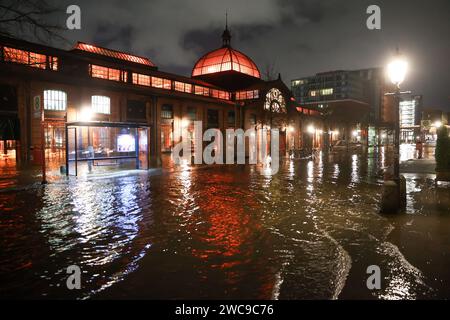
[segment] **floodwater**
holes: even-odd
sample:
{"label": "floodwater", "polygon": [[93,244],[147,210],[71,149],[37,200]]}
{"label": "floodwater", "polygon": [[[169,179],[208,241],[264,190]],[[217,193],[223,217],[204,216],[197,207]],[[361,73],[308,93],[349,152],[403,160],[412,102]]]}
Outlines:
{"label": "floodwater", "polygon": [[[166,157],[164,168],[127,175],[71,178],[42,186],[37,184],[20,190],[4,189],[0,194],[0,293],[3,298],[70,298],[231,299],[429,299],[450,298],[450,192],[447,186],[434,187],[433,174],[407,174],[408,206],[405,214],[388,216],[379,214],[382,176],[380,169],[390,161],[384,153],[372,150],[367,154],[328,154],[313,160],[285,160],[276,176],[264,175],[260,167],[247,165],[182,167],[172,166]],[[67,290],[67,266],[76,265],[82,269],[81,290]],[[371,265],[380,266],[382,281],[380,290],[368,290],[366,268]],[[4,187],[15,173],[7,170],[10,178],[2,181]]]}

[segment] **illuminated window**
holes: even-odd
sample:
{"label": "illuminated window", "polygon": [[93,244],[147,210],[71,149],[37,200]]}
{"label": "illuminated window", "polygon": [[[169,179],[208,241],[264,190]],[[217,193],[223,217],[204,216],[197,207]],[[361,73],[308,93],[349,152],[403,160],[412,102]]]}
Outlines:
{"label": "illuminated window", "polygon": [[47,69],[47,58],[48,58],[49,68],[51,70],[58,70],[58,58],[49,56],[49,57],[45,55],[18,49],[6,47],[3,47],[3,54],[5,62],[10,62],[22,64],[37,68],[43,69]]}
{"label": "illuminated window", "polygon": [[274,113],[286,113],[287,111],[286,107],[286,103],[281,91],[277,88],[273,88],[267,92],[266,97],[264,108],[264,109]]}
{"label": "illuminated window", "polygon": [[121,70],[95,65],[90,65],[90,72],[92,77],[97,78],[115,81],[121,81],[126,82],[127,80],[127,76],[126,72]]}
{"label": "illuminated window", "polygon": [[259,91],[257,90],[252,90],[250,91],[244,91],[236,92],[236,100],[241,100],[258,99],[259,97]]}
{"label": "illuminated window", "polygon": [[170,90],[172,87],[172,81],[168,79],[165,79],[157,77],[151,77],[151,86],[156,88],[160,88]]}
{"label": "illuminated window", "polygon": [[172,81],[168,79],[163,79],[163,89],[171,90],[172,88]]}
{"label": "illuminated window", "polygon": [[163,87],[163,79],[161,78],[155,77],[151,77],[151,83],[152,87],[161,88]]}
{"label": "illuminated window", "polygon": [[173,119],[173,109],[172,105],[163,105],[161,111],[161,118],[164,119]]}
{"label": "illuminated window", "polygon": [[201,86],[195,86],[195,94],[198,95],[209,96],[209,88],[208,88]]}
{"label": "illuminated window", "polygon": [[175,81],[174,86],[175,91],[184,92],[185,92],[185,83],[181,82]]}
{"label": "illuminated window", "polygon": [[58,62],[58,58],[56,57],[49,57],[49,66],[51,70],[56,71],[57,71],[59,66]]}
{"label": "illuminated window", "polygon": [[175,92],[176,91],[188,93],[192,93],[192,85],[187,83],[176,81],[174,83]]}
{"label": "illuminated window", "polygon": [[67,95],[65,92],[56,90],[45,90],[44,93],[44,110],[63,111],[65,111],[67,107]]}
{"label": "illuminated window", "polygon": [[135,84],[145,86],[150,86],[150,76],[141,74],[133,73],[132,76],[133,80],[133,84]]}
{"label": "illuminated window", "polygon": [[230,100],[230,93],[228,92],[219,90],[219,99],[228,100]]}
{"label": "illuminated window", "polygon": [[317,91],[312,90],[311,92],[310,90],[310,95],[311,97],[315,97],[317,95]]}
{"label": "illuminated window", "polygon": [[110,98],[105,96],[92,96],[92,111],[96,113],[106,114],[110,114]]}
{"label": "illuminated window", "polygon": [[324,96],[328,95],[332,95],[334,91],[333,88],[328,88],[326,89],[322,89],[320,92],[320,94]]}

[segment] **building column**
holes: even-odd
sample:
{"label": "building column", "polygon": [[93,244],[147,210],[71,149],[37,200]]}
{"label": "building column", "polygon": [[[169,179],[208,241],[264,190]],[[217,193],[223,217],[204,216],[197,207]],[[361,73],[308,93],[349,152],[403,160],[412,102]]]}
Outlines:
{"label": "building column", "polygon": [[150,105],[150,145],[149,152],[150,150],[149,161],[150,167],[159,167],[162,165],[161,156],[161,136],[160,115],[157,96],[152,98]]}

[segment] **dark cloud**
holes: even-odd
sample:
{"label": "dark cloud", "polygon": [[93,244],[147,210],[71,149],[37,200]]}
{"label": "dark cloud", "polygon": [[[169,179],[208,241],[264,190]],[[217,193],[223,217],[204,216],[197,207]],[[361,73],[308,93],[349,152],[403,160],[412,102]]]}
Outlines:
{"label": "dark cloud", "polygon": [[182,35],[181,42],[182,47],[187,50],[193,51],[199,55],[201,55],[220,46],[222,44],[220,36],[223,32],[223,28],[216,27],[211,29],[201,29],[191,30]]}
{"label": "dark cloud", "polygon": [[106,47],[116,47],[120,48],[124,50],[131,47],[133,42],[133,34],[135,34],[135,28],[130,25],[116,25],[108,22],[106,23],[102,23],[97,26],[94,33],[93,42],[99,45]]}

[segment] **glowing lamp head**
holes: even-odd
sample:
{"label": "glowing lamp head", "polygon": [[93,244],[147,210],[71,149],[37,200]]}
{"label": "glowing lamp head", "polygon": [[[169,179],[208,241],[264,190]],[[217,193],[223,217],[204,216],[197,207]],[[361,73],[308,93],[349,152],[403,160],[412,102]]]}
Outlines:
{"label": "glowing lamp head", "polygon": [[394,85],[398,87],[405,80],[406,74],[408,70],[408,64],[404,57],[397,52],[396,57],[395,55],[394,60],[389,63],[387,67],[387,73],[390,80]]}
{"label": "glowing lamp head", "polygon": [[181,122],[181,124],[183,128],[187,128],[189,125],[189,120],[187,119],[183,119]]}
{"label": "glowing lamp head", "polygon": [[434,124],[435,127],[438,128],[442,127],[442,122],[440,121],[436,121]]}
{"label": "glowing lamp head", "polygon": [[294,126],[289,126],[289,132],[294,133],[295,131],[295,130]]}
{"label": "glowing lamp head", "polygon": [[310,134],[314,134],[315,133],[315,129],[313,125],[309,125],[307,128],[307,132]]}
{"label": "glowing lamp head", "polygon": [[352,132],[352,135],[355,137],[359,136],[358,135],[358,131],[356,130]]}
{"label": "glowing lamp head", "polygon": [[81,111],[80,112],[79,116],[81,121],[91,121],[92,117],[92,111],[90,107],[83,107]]}

